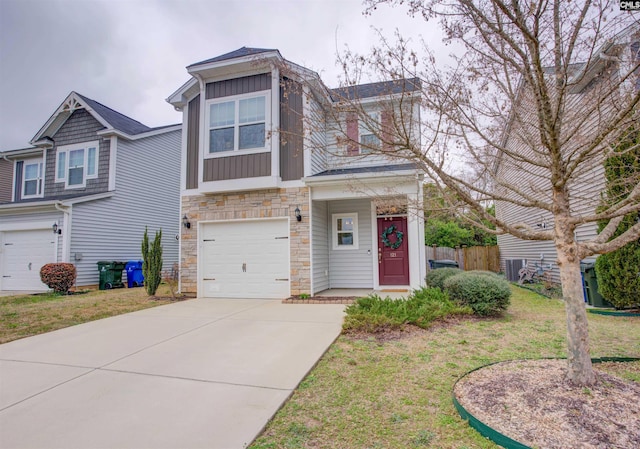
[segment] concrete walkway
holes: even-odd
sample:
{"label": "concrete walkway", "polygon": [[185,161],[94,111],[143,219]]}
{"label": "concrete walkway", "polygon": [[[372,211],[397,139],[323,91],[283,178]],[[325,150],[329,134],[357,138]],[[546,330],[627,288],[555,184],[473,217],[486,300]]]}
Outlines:
{"label": "concrete walkway", "polygon": [[195,299],[84,324],[0,345],[0,448],[11,448],[221,448],[225,449],[244,448],[254,439],[340,332],[344,305],[284,305],[280,301]]}

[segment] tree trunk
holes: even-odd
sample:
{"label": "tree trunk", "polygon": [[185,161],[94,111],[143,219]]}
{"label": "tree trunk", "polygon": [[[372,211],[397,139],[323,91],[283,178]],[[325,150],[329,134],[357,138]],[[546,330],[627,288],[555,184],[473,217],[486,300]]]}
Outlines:
{"label": "tree trunk", "polygon": [[580,269],[580,261],[576,255],[575,242],[568,242],[556,241],[556,246],[562,286],[562,291],[565,304],[567,324],[567,339],[568,379],[576,385],[586,386],[595,384],[596,380],[591,361],[587,316],[583,293]]}

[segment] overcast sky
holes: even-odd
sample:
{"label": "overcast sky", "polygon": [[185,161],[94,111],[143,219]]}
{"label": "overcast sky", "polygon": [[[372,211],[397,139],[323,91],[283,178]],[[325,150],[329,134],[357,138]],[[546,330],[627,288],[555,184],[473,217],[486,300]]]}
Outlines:
{"label": "overcast sky", "polygon": [[413,37],[417,48],[421,36],[434,45],[440,42],[435,25],[411,18],[400,8],[381,7],[370,16],[363,16],[364,8],[360,0],[94,0],[0,0],[0,151],[26,147],[31,139],[71,91],[77,91],[149,126],[157,126],[181,122],[181,116],[164,100],[187,80],[186,66],[242,47],[277,48],[285,58],[317,71],[330,87],[338,86],[339,71],[335,64],[336,51],[346,46],[364,53],[377,41],[372,26],[391,36],[398,27],[404,36]]}

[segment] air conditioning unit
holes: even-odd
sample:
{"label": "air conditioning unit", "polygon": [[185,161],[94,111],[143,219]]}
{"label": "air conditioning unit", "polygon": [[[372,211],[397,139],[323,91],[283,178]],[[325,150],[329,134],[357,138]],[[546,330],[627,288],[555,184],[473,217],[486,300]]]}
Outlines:
{"label": "air conditioning unit", "polygon": [[520,279],[518,274],[519,270],[523,268],[526,264],[526,259],[505,259],[506,267],[506,279],[512,282],[516,282]]}

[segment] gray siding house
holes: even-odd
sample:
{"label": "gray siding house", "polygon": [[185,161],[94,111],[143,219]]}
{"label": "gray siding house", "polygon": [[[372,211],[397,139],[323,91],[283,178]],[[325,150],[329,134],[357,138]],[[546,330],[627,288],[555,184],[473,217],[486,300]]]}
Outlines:
{"label": "gray siding house", "polygon": [[[594,113],[589,121],[580,123],[583,129],[571,122],[572,112],[595,106],[601,115],[613,114],[616,108],[614,95],[607,101],[597,100],[598,89],[614,87],[619,90],[621,84],[618,78],[618,64],[630,63],[633,68],[640,62],[640,35],[637,28],[632,27],[620,34],[618,40],[609,42],[595,52],[589,63],[572,65],[572,85],[568,92],[565,106],[565,120],[573,126],[564,126],[579,131],[565,147],[569,151],[576,151],[571,145],[591,141],[598,129]],[[527,123],[536,123],[531,91],[521,87],[519,102],[512,113],[512,117],[516,115],[520,118],[510,122],[504,136],[504,145],[508,153],[521,155],[522,159],[501,160],[497,168],[497,176],[506,184],[519,185],[531,198],[547,204],[551,203],[551,181],[541,156],[533,149],[532,142],[539,142],[539,133]],[[525,240],[506,234],[497,237],[501,261],[501,269],[513,280],[518,278],[518,270],[527,263],[549,271],[553,282],[560,283],[560,277],[556,250],[553,240]],[[605,150],[604,143],[592,157],[580,164],[569,184],[572,211],[574,215],[588,216],[594,213],[600,204],[601,194],[605,188],[604,164]],[[553,229],[554,221],[550,212],[539,208],[522,206],[502,201],[496,201],[496,217],[506,222],[525,224],[535,229]],[[575,235],[578,242],[590,241],[598,235],[597,223],[589,222],[576,227]],[[629,81],[631,90],[640,90],[640,76]],[[593,262],[597,256],[592,256],[583,262]],[[552,72],[549,68],[547,75],[551,78]]]}
{"label": "gray siding house", "polygon": [[151,128],[78,93],[71,92],[31,141],[32,147],[0,153],[0,290],[47,290],[39,277],[39,271],[43,264],[54,262],[71,262],[78,270],[77,286],[97,285],[99,278],[96,262],[102,260],[137,260],[141,258],[140,243],[146,226],[152,236],[160,228],[163,232],[164,264],[169,267],[178,260],[178,237],[180,226],[180,159],[181,125]]}
{"label": "gray siding house", "polygon": [[[314,72],[284,59],[277,49],[243,48],[186,67],[191,78],[166,100],[183,113],[181,213],[191,225],[181,231],[181,291],[195,293],[203,297],[285,298],[291,295],[318,293],[331,288],[405,289],[423,286],[425,272],[424,229],[422,210],[422,172],[416,166],[388,155],[371,154],[362,144],[371,142],[372,136],[357,118],[334,113],[342,100],[358,104],[373,116],[399,106],[399,96],[404,95],[405,104],[411,104],[406,126],[419,124],[419,90],[416,80],[389,81],[329,90]],[[384,205],[394,203],[393,214]],[[393,243],[385,238],[391,232]],[[349,136],[345,144],[344,129]]]}

